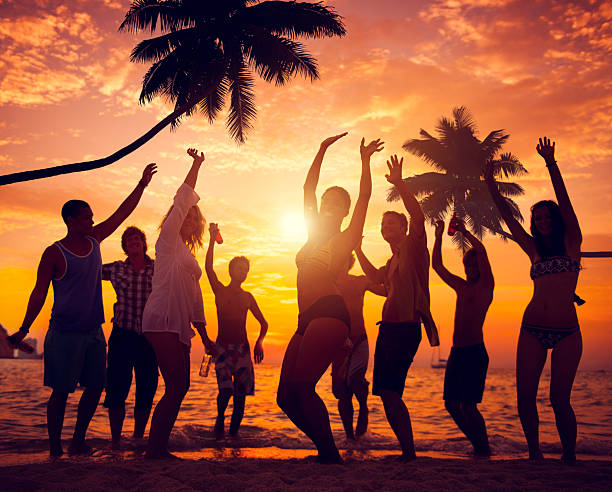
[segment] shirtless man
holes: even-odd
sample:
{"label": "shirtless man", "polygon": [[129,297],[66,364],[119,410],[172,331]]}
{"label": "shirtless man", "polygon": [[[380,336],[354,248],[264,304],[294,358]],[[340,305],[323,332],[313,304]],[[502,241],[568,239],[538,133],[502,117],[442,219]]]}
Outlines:
{"label": "shirtless man", "polygon": [[39,264],[36,283],[29,299],[21,329],[10,337],[12,343],[17,346],[26,335],[44,305],[50,284],[53,284],[54,299],[49,326],[44,343],[44,385],[53,388],[47,404],[47,423],[51,456],[58,457],[63,454],[61,434],[68,395],[74,391],[79,383],[85,388],[78,404],[77,418],[73,436],[69,449],[69,454],[85,454],[91,452],[91,448],[85,443],[85,434],[97,407],[105,383],[106,361],[106,343],[101,325],[104,321],[101,276],[102,266],[99,243],[114,232],[135,208],[156,170],[156,164],[150,164],[145,168],[137,186],[110,217],[94,226],[93,213],[88,203],[81,200],[70,200],[63,205],[61,215],[67,227],[66,236],[45,249]]}
{"label": "shirtless man", "polygon": [[483,340],[483,325],[487,311],[493,299],[494,279],[484,245],[466,229],[462,221],[456,219],[455,227],[469,242],[473,246],[464,255],[463,260],[466,276],[465,280],[449,272],[442,263],[441,245],[444,228],[444,221],[436,221],[435,240],[432,256],[432,265],[437,274],[455,291],[457,295],[452,348],[447,363],[444,384],[444,398],[446,408],[460,429],[472,443],[476,456],[490,456],[490,451],[485,422],[477,407],[482,400],[489,359]]}
{"label": "shirtless man", "polygon": [[437,329],[431,315],[428,280],[429,270],[429,255],[424,225],[425,217],[418,202],[402,178],[402,160],[393,155],[387,163],[390,173],[385,177],[397,190],[410,217],[410,227],[405,215],[392,211],[385,212],[382,217],[381,234],[390,247],[393,254],[384,267],[377,269],[370,263],[360,249],[356,250],[357,257],[366,275],[376,284],[383,284],[387,297],[383,309],[374,357],[373,394],[381,397],[387,419],[399,442],[402,450],[399,461],[410,461],[416,459],[410,415],[402,399],[407,373],[421,341],[421,323],[423,323],[431,346],[439,345]]}
{"label": "shirtless man", "polygon": [[246,321],[247,313],[249,309],[262,326],[253,351],[255,363],[261,363],[263,359],[263,341],[267,331],[268,325],[252,294],[242,289],[241,285],[247,277],[249,269],[249,260],[243,256],[233,258],[229,264],[230,283],[226,286],[219,281],[213,268],[214,245],[219,229],[217,224],[211,223],[209,227],[210,240],[205,263],[205,269],[215,297],[218,321],[218,334],[216,345],[215,367],[219,392],[217,398],[218,413],[214,429],[217,439],[224,435],[224,413],[233,394],[233,408],[229,430],[230,436],[237,436],[244,413],[246,395],[254,395],[254,373],[246,330]]}
{"label": "shirtless man", "polygon": [[[351,254],[346,264],[346,268],[338,277],[336,283],[338,288],[346,303],[350,316],[350,344],[347,343],[347,350],[342,352],[332,363],[332,392],[338,400],[338,409],[345,431],[348,440],[352,440],[361,436],[367,431],[368,421],[368,411],[367,402],[369,382],[364,378],[367,371],[369,356],[369,345],[363,316],[364,296],[368,290],[376,294],[384,296],[384,288],[380,285],[375,285],[365,276],[357,276],[348,274],[355,262],[355,257]],[[356,427],[353,431],[353,415],[354,409],[351,401],[354,394],[359,404],[359,409]]]}

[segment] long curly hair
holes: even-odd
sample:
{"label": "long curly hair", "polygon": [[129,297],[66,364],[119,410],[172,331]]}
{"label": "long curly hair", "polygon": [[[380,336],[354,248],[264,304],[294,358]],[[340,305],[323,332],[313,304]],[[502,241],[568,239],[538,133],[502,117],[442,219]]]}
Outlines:
{"label": "long curly hair", "polygon": [[[556,202],[549,200],[545,200],[535,203],[531,208],[531,213],[530,230],[535,242],[536,250],[541,258],[556,256],[563,256],[567,254],[565,243],[565,224],[563,220],[559,206]],[[543,236],[536,227],[534,213],[539,208],[545,208],[549,211],[551,219],[551,224],[552,232],[550,236]]]}
{"label": "long curly hair", "polygon": [[[206,220],[203,215],[200,209],[197,205],[193,205],[192,208],[195,209],[197,217],[197,226],[195,230],[186,241],[187,246],[194,255],[198,249],[202,247],[203,241],[204,231],[205,233]],[[166,220],[173,209],[173,204],[163,218],[160,224],[159,229],[161,229]]]}

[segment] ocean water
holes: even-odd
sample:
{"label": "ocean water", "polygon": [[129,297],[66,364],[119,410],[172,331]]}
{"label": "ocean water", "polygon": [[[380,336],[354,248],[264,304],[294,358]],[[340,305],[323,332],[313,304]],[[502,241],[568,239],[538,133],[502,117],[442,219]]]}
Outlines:
{"label": "ocean water", "polygon": [[[212,430],[216,414],[216,383],[213,371],[208,378],[199,378],[194,360],[191,388],[183,404],[170,441],[170,448],[183,453],[213,452],[222,457],[224,451],[234,454],[242,449],[259,450],[258,456],[291,457],[302,452],[312,454],[313,445],[284,415],[275,403],[280,366],[263,364],[256,366],[256,394],[248,398],[239,440],[215,441]],[[0,359],[0,463],[4,465],[46,458],[48,450],[45,413],[50,389],[42,386],[43,361]],[[410,410],[417,453],[439,453],[458,457],[469,455],[471,447],[445,410],[442,398],[444,369],[410,368],[403,399]],[[579,371],[575,381],[572,401],[578,422],[577,453],[612,459],[612,383],[610,371]],[[521,458],[526,456],[526,447],[516,408],[514,370],[490,368],[481,410],[486,422],[493,452],[497,457]],[[398,451],[398,444],[385,418],[380,398],[369,395],[370,414],[368,432],[357,444],[347,443],[337,411],[336,401],[331,393],[331,378],[328,371],[316,387],[327,406],[335,439],[340,449],[366,456]],[[545,372],[542,377],[538,399],[542,448],[545,454],[560,455],[561,449],[548,396],[549,374]],[[110,433],[106,409],[100,405],[89,428],[88,439],[95,448],[109,448]],[[76,407],[81,393],[78,389],[68,400],[63,435],[66,444],[72,433],[76,417]],[[134,390],[133,384],[127,403],[124,436],[129,437],[133,428],[132,413]],[[156,400],[163,394],[163,381],[161,377]],[[232,408],[230,403],[226,416],[226,426]],[[367,378],[371,380],[371,368]]]}

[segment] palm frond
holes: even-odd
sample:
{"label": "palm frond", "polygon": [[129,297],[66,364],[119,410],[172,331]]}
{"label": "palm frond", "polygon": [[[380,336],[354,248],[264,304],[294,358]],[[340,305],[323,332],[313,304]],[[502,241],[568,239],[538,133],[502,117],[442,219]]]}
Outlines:
{"label": "palm frond", "polygon": [[480,147],[482,152],[482,158],[485,162],[488,160],[493,159],[505,143],[509,137],[509,134],[504,134],[504,130],[499,130],[491,131],[484,140],[480,143]]}
{"label": "palm frond", "polygon": [[252,127],[252,123],[256,115],[256,109],[254,101],[254,94],[253,89],[254,83],[246,65],[243,60],[235,58],[229,72],[230,85],[229,89],[231,94],[230,106],[226,125],[232,137],[240,143],[244,143],[246,134]]}
{"label": "palm frond", "polygon": [[476,133],[477,127],[474,119],[470,111],[464,106],[455,107],[452,111],[453,117],[455,121],[455,125],[457,129],[468,129],[472,134]]}
{"label": "palm frond", "polygon": [[440,141],[423,130],[421,130],[421,135],[425,138],[421,139],[412,139],[405,142],[402,147],[405,150],[422,159],[436,169],[440,171],[448,171],[448,160],[447,151]]}
{"label": "palm frond", "polygon": [[135,62],[156,62],[163,58],[179,47],[189,45],[194,39],[197,32],[194,28],[189,28],[178,31],[175,31],[153,38],[145,40],[137,44],[133,50],[130,57],[130,61]]}
{"label": "palm frond", "polygon": [[180,0],[134,0],[131,4],[129,9],[125,17],[118,30],[134,33],[147,29],[152,33],[158,28],[158,23],[160,31],[181,29],[195,25],[196,19],[189,16],[187,11]]}
{"label": "palm frond", "polygon": [[500,174],[503,172],[505,177],[521,175],[528,174],[527,170],[522,164],[516,156],[510,153],[502,153],[499,158],[493,161],[495,172]]}
{"label": "palm frond", "polygon": [[308,38],[316,38],[338,36],[344,36],[346,32],[341,15],[337,14],[334,8],[325,6],[322,1],[313,3],[290,1],[265,1],[256,5],[250,6],[237,15],[244,16],[244,23],[256,25],[264,28],[275,34],[292,38],[300,36]]}
{"label": "palm frond", "polygon": [[229,85],[227,78],[223,78],[214,88],[207,97],[200,102],[200,109],[207,117],[208,121],[212,124],[218,115],[222,110],[224,106],[226,96],[228,91]]}

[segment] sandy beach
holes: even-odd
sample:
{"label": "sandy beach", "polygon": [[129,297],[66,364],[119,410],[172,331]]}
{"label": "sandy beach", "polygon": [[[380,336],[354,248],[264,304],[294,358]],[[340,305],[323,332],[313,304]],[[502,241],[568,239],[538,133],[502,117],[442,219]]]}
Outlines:
{"label": "sandy beach", "polygon": [[531,463],[526,460],[506,460],[502,459],[480,460],[422,457],[411,463],[397,463],[393,455],[363,460],[347,457],[344,465],[320,465],[312,462],[312,457],[285,459],[259,458],[203,458],[149,461],[138,458],[122,458],[99,460],[88,458],[64,458],[58,461],[0,468],[1,489],[7,491],[30,490],[145,491],[212,490],[219,491],[264,490],[268,491],[303,490],[347,491],[402,490],[528,490],[609,490],[612,462],[599,460],[582,460],[572,466],[567,466],[554,459],[547,459],[540,463]]}

